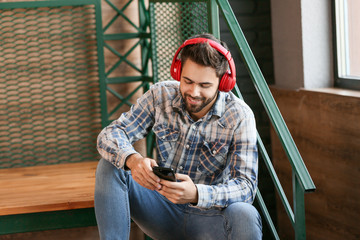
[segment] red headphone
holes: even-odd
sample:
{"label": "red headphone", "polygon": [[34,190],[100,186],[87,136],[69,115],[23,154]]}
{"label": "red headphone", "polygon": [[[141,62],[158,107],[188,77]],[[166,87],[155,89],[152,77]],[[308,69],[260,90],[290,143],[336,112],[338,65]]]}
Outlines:
{"label": "red headphone", "polygon": [[216,49],[220,53],[225,56],[229,64],[230,71],[227,71],[221,78],[219,86],[219,91],[227,92],[232,90],[236,83],[236,73],[235,64],[230,52],[226,49],[219,43],[210,39],[204,38],[194,38],[185,41],[179,48],[176,52],[172,62],[171,69],[171,75],[174,80],[180,81],[181,71],[181,60],[177,58],[181,50],[181,49],[188,45],[192,45],[194,44],[208,42],[212,48]]}

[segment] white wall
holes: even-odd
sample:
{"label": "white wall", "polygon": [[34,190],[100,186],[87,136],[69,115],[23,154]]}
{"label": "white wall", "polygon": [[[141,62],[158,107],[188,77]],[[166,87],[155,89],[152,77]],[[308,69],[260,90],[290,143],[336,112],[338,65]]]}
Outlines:
{"label": "white wall", "polygon": [[291,1],[277,0],[271,0],[272,33],[273,37],[274,71],[276,85],[280,87],[294,89],[303,88],[314,89],[312,88],[333,87],[333,55],[331,21],[331,1],[327,0],[295,0]]}

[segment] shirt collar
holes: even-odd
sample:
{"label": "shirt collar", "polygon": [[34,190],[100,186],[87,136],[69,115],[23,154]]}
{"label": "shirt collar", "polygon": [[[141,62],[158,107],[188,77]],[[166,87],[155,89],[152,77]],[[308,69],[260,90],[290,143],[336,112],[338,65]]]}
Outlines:
{"label": "shirt collar", "polygon": [[225,103],[225,99],[226,93],[219,91],[219,93],[217,99],[214,104],[212,108],[212,115],[217,115],[215,116],[221,117],[225,111],[225,107],[226,107]]}
{"label": "shirt collar", "polygon": [[172,102],[173,109],[174,108],[180,110],[180,111],[183,110],[183,106],[184,106],[183,100],[180,92],[180,88],[178,88],[177,91],[177,93],[175,97]]}

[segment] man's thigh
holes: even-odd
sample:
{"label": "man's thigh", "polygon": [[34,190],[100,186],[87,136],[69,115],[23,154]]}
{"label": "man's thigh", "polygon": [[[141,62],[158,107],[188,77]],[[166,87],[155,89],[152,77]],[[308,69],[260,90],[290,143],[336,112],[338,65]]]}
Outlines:
{"label": "man's thigh", "polygon": [[186,224],[186,233],[187,239],[205,240],[236,239],[246,240],[247,239],[254,240],[262,238],[262,228],[260,215],[256,209],[250,204],[238,202],[230,205],[229,207],[219,210],[211,209],[213,210],[190,209],[188,210],[189,214],[187,223]]}
{"label": "man's thigh", "polygon": [[184,239],[184,209],[187,205],[182,205],[174,204],[157,192],[145,188],[136,183],[130,176],[129,193],[130,213],[133,221],[148,235],[154,239]]}
{"label": "man's thigh", "polygon": [[227,222],[226,219],[220,210],[204,210],[192,208],[187,209],[186,223],[186,227],[185,231],[186,239],[201,240],[218,240],[227,239],[227,234],[226,230],[227,226]]}
{"label": "man's thigh", "polygon": [[187,204],[183,205],[174,204],[155,191],[141,189],[140,191],[137,191],[130,195],[130,208],[132,218],[145,233],[154,239],[167,240],[171,240],[175,239],[184,240],[189,239],[194,240],[198,240],[202,239],[207,240],[216,240],[227,239],[227,234],[226,230],[227,226],[227,222],[222,211],[216,210],[204,210],[191,207]]}

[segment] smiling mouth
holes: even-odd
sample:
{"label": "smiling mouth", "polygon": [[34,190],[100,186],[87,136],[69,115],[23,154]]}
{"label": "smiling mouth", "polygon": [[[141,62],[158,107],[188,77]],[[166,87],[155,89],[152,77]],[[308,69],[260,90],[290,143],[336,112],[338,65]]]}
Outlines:
{"label": "smiling mouth", "polygon": [[200,103],[201,103],[201,99],[197,98],[193,98],[189,96],[187,96],[188,103],[191,104],[196,105]]}

